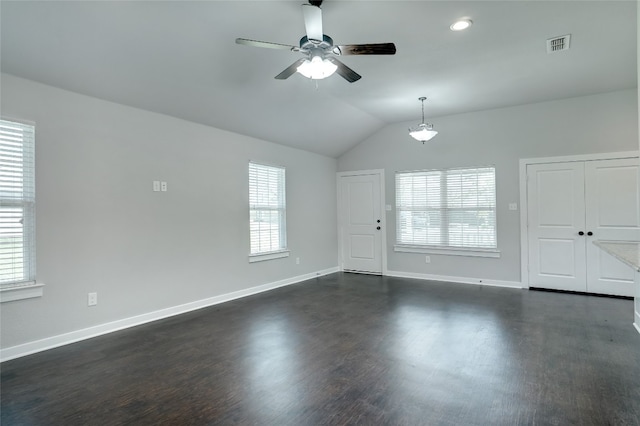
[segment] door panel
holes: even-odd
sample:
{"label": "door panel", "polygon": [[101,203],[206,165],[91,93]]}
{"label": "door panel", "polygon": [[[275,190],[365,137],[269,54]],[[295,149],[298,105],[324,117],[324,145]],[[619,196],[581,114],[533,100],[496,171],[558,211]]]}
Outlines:
{"label": "door panel", "polygon": [[597,265],[600,272],[600,279],[607,280],[616,280],[629,281],[629,276],[633,277],[633,269],[604,251],[605,250],[598,249],[598,260],[593,265]]}
{"label": "door panel", "polygon": [[575,278],[576,265],[575,252],[575,242],[573,239],[565,240],[557,239],[539,238],[539,274],[549,277],[557,276],[558,277],[570,277]]}
{"label": "door panel", "polygon": [[619,241],[638,241],[640,237],[640,208],[638,182],[638,159],[617,159],[613,160],[590,161],[585,163],[586,211],[586,231],[594,234],[587,237],[587,292],[629,296],[634,295],[634,277],[633,270],[592,244],[594,240]]}
{"label": "door panel", "polygon": [[585,227],[584,204],[584,164],[576,162],[566,163],[536,164],[527,166],[528,226],[529,282],[531,287],[537,287],[576,291],[586,291],[586,274],[584,237],[578,234]]}
{"label": "door panel", "polygon": [[380,174],[362,174],[364,175],[340,176],[341,209],[340,214],[340,235],[342,259],[342,269],[346,271],[360,272],[378,274],[382,274],[382,238],[381,195]]}
{"label": "door panel", "polygon": [[375,245],[374,236],[370,235],[361,235],[352,234],[350,237],[350,257],[354,259],[360,259],[373,260],[375,256]]}
{"label": "door panel", "polygon": [[[560,170],[537,170],[535,186],[537,201],[537,214],[539,226],[547,227],[552,229],[561,227],[566,228],[573,229],[576,223],[576,202],[581,202],[583,198],[565,195],[575,193],[577,183],[580,179],[581,173],[573,169],[562,169]],[[581,206],[578,210],[582,210]]]}
{"label": "door panel", "polygon": [[348,207],[349,221],[348,223],[352,225],[371,225],[375,222],[373,217],[374,213],[372,208],[374,200],[374,183],[370,181],[361,182],[357,181],[352,181],[347,184],[346,188],[348,193],[349,201]]}

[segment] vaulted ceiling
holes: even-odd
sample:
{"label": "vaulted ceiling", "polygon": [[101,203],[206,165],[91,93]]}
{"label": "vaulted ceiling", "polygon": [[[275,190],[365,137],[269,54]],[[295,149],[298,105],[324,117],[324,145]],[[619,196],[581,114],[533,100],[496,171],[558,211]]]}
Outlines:
{"label": "vaulted ceiling", "polygon": [[[436,125],[438,116],[530,103],[636,87],[636,1],[355,1],[327,0],[322,4],[324,31],[338,44],[395,42],[398,54],[392,56],[345,56],[340,59],[364,77],[353,84],[336,75],[322,81],[308,80],[297,73],[285,81],[273,78],[300,57],[300,53],[235,45],[236,37],[296,45],[305,32],[301,1],[4,1],[0,2],[1,71],[57,87],[330,156],[337,157],[391,122],[421,122],[419,96],[426,96],[425,113]],[[546,39],[571,33],[570,50],[547,54]],[[472,19],[473,25],[464,32],[453,32],[448,27],[461,16]]]}

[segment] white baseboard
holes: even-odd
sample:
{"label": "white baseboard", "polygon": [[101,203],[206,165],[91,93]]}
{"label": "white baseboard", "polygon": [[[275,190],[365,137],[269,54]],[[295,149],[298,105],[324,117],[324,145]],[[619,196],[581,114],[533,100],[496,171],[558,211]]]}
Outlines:
{"label": "white baseboard", "polygon": [[482,285],[501,287],[522,289],[523,287],[521,282],[474,278],[438,275],[395,271],[387,271],[386,276],[405,278],[412,278],[426,280],[450,282],[467,284]]}
{"label": "white baseboard", "polygon": [[[634,314],[635,318],[634,319],[634,324],[633,324],[637,331],[640,333],[640,313],[636,311]],[[637,303],[637,302],[638,301],[634,302]]]}
{"label": "white baseboard", "polygon": [[254,287],[176,306],[87,328],[46,338],[11,347],[0,349],[0,362],[6,361],[39,352],[106,334],[184,313],[267,291],[289,285],[340,271],[338,267],[334,267]]}

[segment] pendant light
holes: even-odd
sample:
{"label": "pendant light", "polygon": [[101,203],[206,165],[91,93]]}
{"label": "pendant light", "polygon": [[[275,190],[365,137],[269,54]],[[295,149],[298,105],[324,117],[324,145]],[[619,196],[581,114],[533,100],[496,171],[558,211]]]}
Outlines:
{"label": "pendant light", "polygon": [[424,101],[428,98],[424,97],[420,97],[419,99],[422,103],[422,123],[418,126],[414,128],[409,128],[409,132],[410,136],[419,141],[424,142],[428,141],[437,135],[439,133],[435,130],[433,130],[433,124],[425,124],[424,113]]}

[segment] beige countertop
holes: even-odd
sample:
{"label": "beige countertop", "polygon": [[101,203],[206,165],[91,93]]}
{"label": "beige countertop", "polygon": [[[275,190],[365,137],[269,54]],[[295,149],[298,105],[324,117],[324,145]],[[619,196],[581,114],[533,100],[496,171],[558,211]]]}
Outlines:
{"label": "beige countertop", "polygon": [[632,241],[623,242],[605,241],[598,240],[593,243],[606,252],[639,272],[640,272],[640,242]]}

